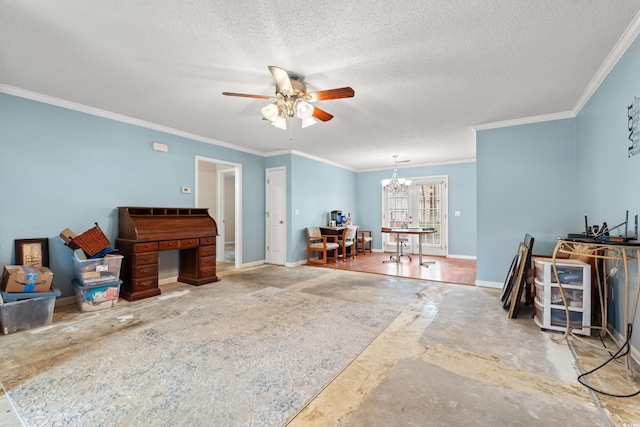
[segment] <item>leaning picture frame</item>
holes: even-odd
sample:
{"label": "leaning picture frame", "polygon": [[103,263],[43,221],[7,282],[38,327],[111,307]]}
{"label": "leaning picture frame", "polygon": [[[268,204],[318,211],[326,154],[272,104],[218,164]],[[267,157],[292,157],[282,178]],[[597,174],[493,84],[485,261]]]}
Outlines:
{"label": "leaning picture frame", "polygon": [[519,245],[518,254],[518,261],[516,269],[517,275],[511,294],[508,318],[512,319],[517,317],[519,306],[526,283],[526,269],[525,271],[527,256],[528,258],[529,249],[526,244],[521,242]]}
{"label": "leaning picture frame", "polygon": [[28,266],[49,267],[48,238],[35,238],[31,239],[15,239],[15,264]]}

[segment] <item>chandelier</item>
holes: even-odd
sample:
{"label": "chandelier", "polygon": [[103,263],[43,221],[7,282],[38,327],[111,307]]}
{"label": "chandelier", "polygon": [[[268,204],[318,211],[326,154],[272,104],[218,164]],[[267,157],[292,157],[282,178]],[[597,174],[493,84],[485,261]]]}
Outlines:
{"label": "chandelier", "polygon": [[394,194],[398,194],[402,193],[406,196],[408,192],[409,186],[411,184],[411,180],[399,178],[397,171],[397,159],[398,155],[394,155],[394,170],[391,179],[386,179],[382,181],[384,191],[390,193]]}

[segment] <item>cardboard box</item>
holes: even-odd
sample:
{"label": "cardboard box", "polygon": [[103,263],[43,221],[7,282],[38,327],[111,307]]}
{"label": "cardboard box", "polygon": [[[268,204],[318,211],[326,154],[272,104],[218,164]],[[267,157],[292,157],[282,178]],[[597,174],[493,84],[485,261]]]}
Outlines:
{"label": "cardboard box", "polygon": [[5,292],[24,292],[28,293],[33,292],[47,292],[51,287],[54,274],[50,269],[46,267],[13,265],[4,265],[2,285]]}
{"label": "cardboard box", "polygon": [[67,246],[68,245],[69,245],[73,239],[77,237],[77,235],[72,231],[68,228],[67,228],[61,232],[59,236],[60,236]]}

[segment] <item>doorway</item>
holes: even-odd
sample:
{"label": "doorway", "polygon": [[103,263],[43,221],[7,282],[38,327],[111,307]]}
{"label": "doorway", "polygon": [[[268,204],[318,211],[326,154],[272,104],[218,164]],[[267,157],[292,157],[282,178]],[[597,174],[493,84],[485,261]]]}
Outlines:
{"label": "doorway", "polygon": [[209,213],[216,221],[219,235],[216,244],[216,263],[222,263],[233,264],[234,268],[240,268],[242,261],[241,257],[242,251],[242,226],[240,218],[241,206],[241,177],[242,165],[204,157],[196,156],[196,180],[195,199],[196,207],[209,208]]}
{"label": "doorway", "polygon": [[[406,194],[402,193],[388,193],[382,190],[383,222],[382,227],[398,228],[407,227],[434,228],[437,232],[427,235],[405,235],[407,241],[405,251],[412,253],[419,253],[418,238],[422,239],[422,250],[424,255],[447,256],[448,252],[448,176],[433,176],[413,179]],[[383,251],[395,252],[396,244],[396,235],[392,233],[383,233]]]}

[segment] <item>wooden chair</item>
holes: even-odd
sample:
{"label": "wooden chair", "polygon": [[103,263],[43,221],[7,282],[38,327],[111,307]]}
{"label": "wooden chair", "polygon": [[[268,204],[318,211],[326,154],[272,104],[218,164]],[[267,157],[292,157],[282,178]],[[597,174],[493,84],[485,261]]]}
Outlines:
{"label": "wooden chair", "polygon": [[371,253],[372,251],[372,231],[368,230],[359,230],[357,233],[357,241],[358,253],[365,255],[367,250]]}
{"label": "wooden chair", "polygon": [[[322,235],[321,231],[319,227],[306,227],[307,241],[307,264],[326,264],[328,260],[328,252],[332,253],[332,259],[335,263],[337,260],[337,254],[339,247],[337,240],[337,236],[330,236]],[[316,257],[311,257],[312,253],[316,253]]]}
{"label": "wooden chair", "polygon": [[357,257],[357,241],[356,243],[358,226],[351,226],[347,226],[343,231],[342,236],[339,236],[338,242],[340,249],[338,256],[342,258],[345,262],[347,257]]}

